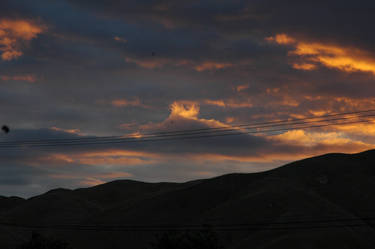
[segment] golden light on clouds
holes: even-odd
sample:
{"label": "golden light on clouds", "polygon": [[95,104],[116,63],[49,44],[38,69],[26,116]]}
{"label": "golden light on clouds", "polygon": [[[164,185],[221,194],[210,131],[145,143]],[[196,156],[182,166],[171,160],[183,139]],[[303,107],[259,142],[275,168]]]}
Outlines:
{"label": "golden light on clouds", "polygon": [[317,65],[321,65],[326,67],[335,69],[346,72],[354,72],[358,71],[365,72],[369,72],[375,75],[375,59],[366,51],[356,48],[346,47],[334,44],[329,44],[321,42],[312,42],[303,40],[299,40],[286,34],[278,34],[273,37],[266,38],[267,41],[274,42],[281,45],[287,45],[292,47],[295,49],[289,52],[289,56],[298,56],[301,62],[293,62],[292,64],[293,68],[300,70],[313,70],[317,68]]}
{"label": "golden light on clouds", "polygon": [[87,186],[89,187],[98,185],[106,183],[105,182],[105,181],[95,178],[91,177],[87,177],[80,181],[81,186],[82,185]]}
{"label": "golden light on clouds", "polygon": [[303,70],[308,71],[316,69],[317,67],[316,65],[308,63],[294,63],[293,62],[292,67],[299,70]]}
{"label": "golden light on clouds", "polygon": [[247,84],[243,84],[245,85],[239,85],[236,87],[236,91],[239,92],[243,91],[249,88],[249,85]]}
{"label": "golden light on clouds", "polygon": [[371,136],[375,136],[375,120],[369,120],[369,122],[367,123],[354,124],[342,126],[338,126],[337,129],[348,134],[360,135],[368,137]]}
{"label": "golden light on clouds", "polygon": [[169,107],[170,113],[168,117],[163,121],[159,123],[150,123],[138,126],[142,132],[148,132],[184,130],[188,130],[194,128],[206,128],[210,127],[214,128],[223,127],[229,127],[228,125],[217,120],[211,119],[199,118],[200,106],[198,101],[180,100],[171,103]]}
{"label": "golden light on clouds", "polygon": [[194,121],[196,125],[215,128],[222,127],[227,127],[225,128],[231,127],[226,124],[214,119],[209,119],[199,118],[200,106],[198,102],[190,101],[174,101],[170,106],[170,114],[168,118],[164,122],[160,124],[162,128],[162,125],[168,125],[171,121],[178,125],[182,125],[181,129],[186,129],[189,127],[184,127],[184,123],[189,123],[185,121]]}
{"label": "golden light on clouds", "polygon": [[312,146],[320,143],[331,144],[342,144],[346,143],[351,142],[351,140],[347,138],[345,138],[344,134],[337,132],[308,132],[304,130],[292,130],[281,134],[273,136],[273,139],[279,139],[283,141],[283,142],[300,144],[306,146]]}
{"label": "golden light on clouds", "polygon": [[250,99],[242,100],[233,99],[219,100],[213,100],[207,99],[202,102],[207,105],[211,105],[220,107],[239,108],[248,108],[253,107],[253,105]]}
{"label": "golden light on clouds", "polygon": [[127,40],[127,39],[117,36],[116,35],[113,39],[118,42],[125,43],[129,42]]}
{"label": "golden light on clouds", "polygon": [[267,37],[266,40],[269,41],[273,41],[279,44],[286,45],[292,44],[296,42],[295,39],[285,34],[278,34],[273,37]]}
{"label": "golden light on clouds", "polygon": [[235,118],[233,117],[228,117],[225,119],[226,123],[233,123],[235,120]]}
{"label": "golden light on clouds", "polygon": [[319,154],[332,152],[355,153],[373,148],[374,144],[368,143],[361,141],[353,139],[347,136],[347,133],[339,130],[345,127],[352,127],[349,125],[337,125],[338,128],[333,131],[317,131],[295,130],[288,131],[279,135],[276,135],[269,137],[270,141],[278,141],[284,144],[287,144],[304,147],[310,151],[314,153],[319,153]]}
{"label": "golden light on clouds", "polygon": [[[166,66],[179,67],[186,67],[199,72],[208,71],[214,71],[228,68],[234,66],[234,64],[227,62],[209,61],[197,62],[192,60],[182,59],[162,58],[155,56],[157,57],[143,58],[139,58],[125,57],[125,61],[128,63],[133,63],[140,67],[147,69],[157,69],[162,68]],[[244,64],[245,62],[240,63]]]}
{"label": "golden light on clouds", "polygon": [[83,175],[79,174],[49,174],[48,176],[54,179],[61,179],[78,180],[81,185],[88,186],[93,186],[105,183],[105,182],[112,181],[118,179],[122,179],[132,177],[133,175],[129,173],[125,172],[109,172],[111,173],[95,174],[95,173],[87,175],[87,174]]}
{"label": "golden light on clouds", "polygon": [[35,166],[42,166],[48,164],[60,165],[67,164],[81,164],[95,166],[95,165],[108,166],[108,165],[115,166],[131,166],[149,164],[154,163],[160,160],[161,156],[155,153],[139,151],[124,150],[118,149],[109,149],[111,150],[95,151],[90,151],[74,153],[52,153],[46,156],[37,159],[33,162]]}
{"label": "golden light on clouds", "polygon": [[229,63],[223,63],[212,61],[207,61],[202,63],[201,63],[195,66],[194,67],[195,70],[199,72],[203,71],[212,70],[218,70],[228,68],[233,66],[233,64]]}
{"label": "golden light on clouds", "polygon": [[66,133],[75,134],[79,134],[81,133],[80,129],[65,129],[53,126],[54,127],[49,128],[52,130],[57,131],[61,131]]}
{"label": "golden light on clouds", "polygon": [[74,160],[78,163],[89,165],[108,165],[127,166],[142,165],[152,163],[159,158],[159,155],[152,153],[139,151],[123,150],[116,149],[116,150],[97,151],[91,152],[78,153],[73,156]]}
{"label": "golden light on clouds", "polygon": [[44,26],[39,25],[32,21],[28,20],[18,20],[4,19],[0,19],[0,43],[1,59],[7,61],[12,60],[17,58],[23,55],[22,49],[25,44],[35,38],[46,29]]}
{"label": "golden light on clouds", "polygon": [[222,100],[212,100],[208,99],[203,102],[208,105],[212,105],[221,107],[225,107],[226,105],[224,101]]}
{"label": "golden light on clouds", "polygon": [[199,114],[200,108],[198,104],[194,102],[182,101],[178,102],[177,100],[170,105],[170,117],[182,117],[188,119],[197,119]]}
{"label": "golden light on clouds", "polygon": [[142,103],[142,102],[139,98],[135,98],[131,100],[123,98],[121,99],[116,99],[111,101],[111,104],[116,107],[126,107],[130,106],[137,107],[148,108],[150,107],[146,105]]}

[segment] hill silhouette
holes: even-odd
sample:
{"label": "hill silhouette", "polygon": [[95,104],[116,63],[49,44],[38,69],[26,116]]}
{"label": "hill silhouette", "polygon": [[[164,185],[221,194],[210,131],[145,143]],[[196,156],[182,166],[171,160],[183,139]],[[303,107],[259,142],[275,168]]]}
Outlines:
{"label": "hill silhouette", "polygon": [[66,240],[75,248],[147,248],[156,236],[170,230],[191,230],[209,227],[216,231],[223,248],[233,249],[252,248],[256,249],[299,248],[330,248],[372,248],[375,243],[375,196],[373,192],[375,188],[375,150],[354,154],[329,154],[302,160],[266,172],[246,174],[229,174],[214,178],[181,183],[148,183],[126,180],[115,181],[93,187],[73,190],[63,189],[56,189],[26,200],[14,197],[0,197],[0,223],[0,248],[12,248],[28,238],[32,230]]}

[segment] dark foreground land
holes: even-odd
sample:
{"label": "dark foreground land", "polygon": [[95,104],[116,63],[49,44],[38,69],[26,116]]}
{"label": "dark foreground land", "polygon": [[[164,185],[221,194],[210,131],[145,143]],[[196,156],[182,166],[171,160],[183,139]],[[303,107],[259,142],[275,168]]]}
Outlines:
{"label": "dark foreground land", "polygon": [[112,182],[94,187],[74,190],[56,189],[39,196],[28,199],[0,197],[0,249],[13,248],[29,238],[32,230],[37,231],[45,236],[58,238],[68,242],[73,248],[80,249],[90,248],[113,249],[147,249],[157,234],[161,234],[169,230],[198,230],[207,228],[215,231],[224,249],[274,249],[278,248],[299,249],[332,249],[336,248],[347,249],[375,248],[375,150],[352,155],[344,154],[330,154],[303,160],[266,172],[251,174],[230,174],[215,178],[184,183],[147,183],[125,180]]}

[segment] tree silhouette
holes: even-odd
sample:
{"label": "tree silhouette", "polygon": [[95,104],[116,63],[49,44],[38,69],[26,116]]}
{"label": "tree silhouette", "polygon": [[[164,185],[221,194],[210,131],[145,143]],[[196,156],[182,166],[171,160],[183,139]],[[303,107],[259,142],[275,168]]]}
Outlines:
{"label": "tree silhouette", "polygon": [[202,231],[197,231],[175,232],[171,232],[165,233],[157,238],[156,241],[151,244],[151,249],[223,249],[220,245],[217,237],[215,233],[211,230],[206,230]]}
{"label": "tree silhouette", "polygon": [[36,232],[33,232],[30,240],[24,243],[17,247],[17,249],[71,249],[71,247],[66,242],[59,240],[48,238]]}

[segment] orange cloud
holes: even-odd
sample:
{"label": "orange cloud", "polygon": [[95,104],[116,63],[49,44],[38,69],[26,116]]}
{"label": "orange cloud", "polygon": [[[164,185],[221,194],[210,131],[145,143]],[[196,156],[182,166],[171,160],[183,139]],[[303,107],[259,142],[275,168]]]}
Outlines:
{"label": "orange cloud", "polygon": [[204,100],[204,104],[208,105],[212,105],[221,107],[225,107],[226,105],[224,101],[222,100]]}
{"label": "orange cloud", "polygon": [[23,55],[22,48],[25,43],[30,41],[35,38],[46,29],[44,26],[39,25],[32,21],[28,20],[22,20],[0,19],[0,46],[1,56],[2,60],[8,61],[19,57]]}
{"label": "orange cloud", "polygon": [[[348,137],[346,132],[339,131],[341,130],[336,128],[336,131],[311,132],[302,130],[297,130],[289,131],[279,135],[272,136],[270,139],[273,140],[277,140],[287,144],[300,145],[315,151],[315,153],[326,153],[334,151],[338,152],[347,153],[355,153],[373,148],[374,144],[367,143],[362,141],[354,140]],[[346,125],[337,127],[347,127]]]}
{"label": "orange cloud", "polygon": [[[301,130],[297,130],[284,133],[280,135],[266,136],[265,139],[269,141],[269,146],[271,147],[277,144],[284,147],[293,146],[299,147],[299,150],[292,151],[294,150],[281,152],[277,150],[268,149],[256,151],[258,152],[243,155],[211,153],[189,154],[184,156],[190,160],[194,160],[201,162],[214,163],[227,162],[228,164],[239,163],[246,163],[244,170],[248,170],[251,163],[268,163],[268,166],[262,165],[262,171],[280,166],[280,161],[292,161],[322,154],[335,152],[346,153],[357,153],[366,150],[372,149],[375,145],[345,138],[344,134],[334,132],[330,133],[308,132]],[[278,164],[269,164],[276,162]]]}
{"label": "orange cloud", "polygon": [[375,105],[375,98],[365,98],[357,99],[345,97],[337,97],[333,98],[333,102],[334,101],[341,104],[345,104],[347,106],[358,109],[367,109]]}
{"label": "orange cloud", "polygon": [[310,71],[315,69],[318,67],[314,64],[306,63],[293,63],[292,66],[294,68],[300,70]]}
{"label": "orange cloud", "polygon": [[199,115],[200,108],[198,104],[193,102],[189,102],[183,101],[179,102],[175,101],[170,105],[170,109],[171,113],[170,112],[170,117],[182,117],[188,119],[197,119],[198,113]]}
{"label": "orange cloud", "polygon": [[[112,181],[118,179],[128,178],[133,176],[132,174],[125,172],[113,172],[111,173],[95,174],[88,176],[90,177],[84,176],[78,176],[71,178],[67,178],[70,179],[82,179],[84,180],[80,180],[80,184],[87,186],[93,186],[101,184],[104,184],[105,182]],[[60,178],[60,175],[55,175],[56,177],[54,178]],[[69,175],[67,175],[67,177],[72,177]]]}
{"label": "orange cloud", "polygon": [[36,165],[42,164],[40,165],[46,165],[46,163],[51,164],[58,165],[65,164],[69,164],[74,163],[74,159],[70,156],[65,154],[59,153],[52,153],[47,156],[40,158],[37,160],[36,161],[40,163],[38,164],[37,162]]}
{"label": "orange cloud", "polygon": [[266,91],[267,94],[276,94],[280,92],[280,88],[267,88]]}
{"label": "orange cloud", "polygon": [[321,116],[329,114],[330,113],[326,110],[309,110],[309,113],[313,114],[313,116],[319,116],[317,117]]}
{"label": "orange cloud", "polygon": [[369,72],[375,75],[375,59],[366,51],[357,48],[345,47],[333,44],[328,44],[321,42],[312,42],[303,40],[299,40],[285,34],[277,34],[277,36],[265,38],[269,41],[275,42],[281,45],[288,45],[294,47],[293,51],[289,52],[289,56],[298,56],[304,62],[300,63],[294,63],[292,64],[295,69],[304,70],[312,70],[316,69],[316,65],[319,64],[329,68],[333,68],[345,72],[353,72],[358,71],[365,72]]}
{"label": "orange cloud", "polygon": [[286,35],[287,34],[278,34],[273,37],[267,37],[266,40],[272,42],[270,41],[275,42],[279,44],[286,45],[287,45],[295,43],[295,39],[291,37]]}
{"label": "orange cloud", "polygon": [[291,97],[286,95],[287,96],[284,96],[282,101],[278,104],[280,104],[284,106],[288,106],[295,107],[299,106],[300,103],[295,99]]}
{"label": "orange cloud", "polygon": [[218,100],[211,100],[207,99],[209,100],[204,100],[203,103],[207,105],[210,105],[222,107],[239,108],[249,108],[253,106],[253,105],[250,100],[242,101],[236,100],[236,99]]}
{"label": "orange cloud", "polygon": [[80,129],[67,129],[59,128],[54,126],[49,129],[57,131],[62,131],[68,133],[75,134],[79,134],[81,133]]}
{"label": "orange cloud", "polygon": [[98,185],[103,184],[106,182],[95,178],[88,177],[88,178],[83,179],[85,180],[80,181],[80,184],[86,186],[91,187],[89,186],[94,186]]}
{"label": "orange cloud", "polygon": [[246,85],[240,85],[236,87],[236,91],[239,92],[243,91],[244,90],[249,88],[249,85],[245,84]]}
{"label": "orange cloud", "polygon": [[32,83],[36,82],[37,79],[36,78],[34,75],[16,75],[12,76],[0,75],[0,79],[4,81],[8,81],[12,80],[17,81],[24,81]]}
{"label": "orange cloud", "polygon": [[[125,61],[129,63],[133,63],[140,67],[148,69],[156,69],[161,68],[168,65],[178,67],[184,66],[192,69],[199,72],[206,71],[211,71],[223,69],[235,66],[234,64],[225,62],[205,61],[201,62],[196,62],[191,60],[183,59],[160,58],[159,57],[155,58],[152,57],[148,58],[139,59],[135,58],[127,57],[126,56]],[[245,62],[241,63],[244,64]]]}
{"label": "orange cloud", "polygon": [[375,98],[353,98],[342,96],[334,97],[336,96],[311,96],[307,95],[303,97],[303,102],[309,101],[317,104],[314,109],[306,110],[307,114],[309,113],[315,116],[320,116],[340,112],[344,113],[345,112],[349,112],[361,110],[367,110],[372,109],[371,107],[375,105]]}
{"label": "orange cloud", "polygon": [[233,123],[235,120],[235,118],[233,117],[228,117],[224,120],[228,123]]}
{"label": "orange cloud", "polygon": [[145,136],[140,132],[138,131],[128,134],[125,135],[121,137],[125,138],[141,138]]}
{"label": "orange cloud", "polygon": [[210,70],[208,71],[214,70],[218,70],[226,68],[231,67],[234,65],[230,63],[224,63],[211,61],[207,61],[202,63],[201,63],[195,66],[194,67],[195,70],[199,72],[204,71]]}
{"label": "orange cloud", "polygon": [[120,36],[115,36],[113,39],[118,42],[125,43],[127,43],[127,40],[124,38],[118,37]]}
{"label": "orange cloud", "polygon": [[123,166],[142,165],[148,163],[150,163],[146,160],[145,160],[138,158],[121,157],[117,156],[113,157],[100,157],[94,156],[96,157],[86,158],[81,158],[77,160],[78,162],[82,164],[91,165],[95,166],[96,165],[112,165]]}
{"label": "orange cloud", "polygon": [[143,104],[139,98],[136,98],[132,100],[122,99],[116,99],[111,102],[112,105],[116,107],[121,107],[134,106],[146,108],[149,108],[149,106]]}
{"label": "orange cloud", "polygon": [[138,151],[134,151],[117,149],[115,150],[96,151],[90,152],[85,152],[77,154],[71,156],[75,162],[83,164],[92,165],[106,165],[127,166],[149,164],[157,161],[160,157],[158,154],[154,153]]}
{"label": "orange cloud", "polygon": [[132,166],[139,165],[152,164],[161,161],[161,156],[156,153],[137,151],[126,150],[116,149],[109,149],[101,151],[92,151],[73,153],[52,153],[37,158],[29,163],[35,167],[43,167],[46,165],[54,165],[59,167],[63,165],[77,165],[81,164],[95,166]]}
{"label": "orange cloud", "polygon": [[288,143],[295,143],[300,144],[306,146],[312,146],[320,143],[331,144],[343,144],[347,143],[351,141],[350,139],[344,137],[344,134],[336,132],[308,132],[304,130],[291,130],[279,135],[272,136],[273,139],[277,139]]}
{"label": "orange cloud", "polygon": [[375,120],[368,120],[368,123],[361,123],[357,124],[345,125],[337,126],[336,129],[337,130],[344,132],[347,134],[358,135],[362,135],[368,137],[373,136],[371,137],[375,137]]}
{"label": "orange cloud", "polygon": [[174,101],[170,106],[170,113],[167,119],[160,123],[150,123],[145,125],[141,125],[140,128],[143,131],[159,131],[182,130],[195,128],[212,127],[229,127],[228,125],[216,120],[212,119],[203,119],[198,117],[200,109],[199,103],[194,101]]}

